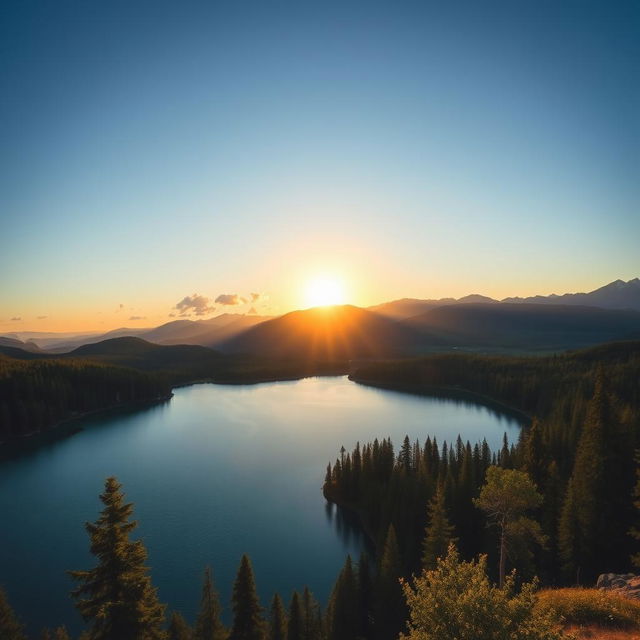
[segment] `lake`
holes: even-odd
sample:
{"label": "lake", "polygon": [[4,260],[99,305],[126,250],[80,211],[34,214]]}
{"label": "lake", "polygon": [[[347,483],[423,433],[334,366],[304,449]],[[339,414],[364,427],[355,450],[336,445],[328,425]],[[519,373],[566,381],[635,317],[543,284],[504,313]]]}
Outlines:
{"label": "lake", "polygon": [[98,498],[107,476],[115,475],[122,484],[128,500],[134,502],[139,534],[148,548],[152,576],[161,600],[193,621],[198,607],[203,568],[210,564],[228,622],[231,588],[242,552],[250,554],[263,607],[268,605],[275,590],[288,602],[292,590],[308,585],[324,606],[347,553],[357,557],[366,544],[359,532],[325,503],[321,490],[327,463],[336,459],[342,444],[349,451],[356,443],[391,436],[397,451],[406,433],[413,441],[436,435],[439,445],[460,435],[473,444],[485,437],[493,450],[500,446],[504,431],[515,442],[520,423],[481,405],[417,396],[358,385],[343,377],[321,377],[296,381],[233,386],[201,384],[176,389],[174,397],[166,403],[138,410],[113,412],[78,422],[83,431],[0,463],[0,583],[6,588],[11,603],[32,633],[64,622],[75,634],[83,625],[67,594],[74,585],[64,570],[90,568],[96,561],[89,553],[84,521],[95,521],[101,506]]}

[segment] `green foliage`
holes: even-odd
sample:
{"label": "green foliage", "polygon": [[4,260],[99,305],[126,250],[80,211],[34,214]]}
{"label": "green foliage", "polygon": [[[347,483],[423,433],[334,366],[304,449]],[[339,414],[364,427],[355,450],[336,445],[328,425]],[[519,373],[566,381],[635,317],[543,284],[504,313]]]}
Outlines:
{"label": "green foliage", "polygon": [[330,640],[352,640],[358,636],[360,621],[358,606],[359,598],[357,578],[353,568],[351,557],[347,556],[346,562],[336,582],[331,596],[327,614],[327,629]]}
{"label": "green foliage", "polygon": [[245,553],[242,557],[233,589],[232,603],[234,618],[229,640],[263,640],[265,627],[262,617],[262,610],[258,599],[253,571],[249,558]]}
{"label": "green foliage", "polygon": [[74,359],[20,361],[0,355],[0,443],[45,430],[60,421],[88,412],[140,401],[151,401],[170,396],[170,388],[165,379],[153,374]]}
{"label": "green foliage", "polygon": [[221,621],[221,608],[218,594],[214,587],[213,582],[211,568],[208,566],[205,570],[201,598],[200,607],[194,631],[194,640],[224,640],[228,634]]}
{"label": "green foliage", "polygon": [[152,585],[145,562],[147,554],[142,541],[130,541],[129,536],[138,523],[129,520],[133,511],[133,506],[124,502],[121,486],[114,477],[109,477],[105,483],[105,492],[99,497],[105,506],[95,524],[87,523],[86,528],[91,540],[91,553],[98,558],[98,565],[93,569],[68,572],[81,585],[71,592],[76,601],[76,606],[86,622],[91,624],[89,632],[91,640],[163,640],[164,606],[158,602],[156,590]]}
{"label": "green foliage", "polygon": [[294,591],[290,602],[288,623],[286,640],[304,640],[303,632],[304,618],[298,591]]}
{"label": "green foliage", "polygon": [[179,613],[174,611],[171,615],[168,630],[168,640],[194,640],[194,634],[182,615]]}
{"label": "green foliage", "polygon": [[487,469],[486,482],[474,504],[486,513],[490,524],[499,528],[500,537],[500,557],[499,572],[500,586],[504,586],[507,556],[514,546],[528,539],[541,544],[545,544],[545,538],[537,522],[525,516],[526,512],[540,506],[543,499],[527,474],[521,471],[494,467]]}
{"label": "green foliage", "polygon": [[437,558],[445,556],[451,543],[455,544],[457,540],[454,536],[454,528],[449,521],[447,516],[445,502],[444,491],[440,488],[430,502],[428,508],[428,525],[425,532],[425,538],[423,544],[422,566],[426,569],[435,569]]}
{"label": "green foliage", "polygon": [[23,626],[19,621],[16,616],[7,599],[5,591],[0,586],[0,637],[3,640],[27,640],[23,632]]}
{"label": "green foliage", "polygon": [[267,640],[286,640],[287,636],[287,616],[280,595],[276,593],[273,598],[270,609],[268,634],[267,636]]}
{"label": "green foliage", "polygon": [[520,591],[516,592],[514,575],[509,576],[503,589],[492,585],[486,575],[486,556],[481,556],[477,562],[462,562],[455,548],[451,546],[446,557],[439,559],[435,571],[425,571],[410,584],[404,582],[403,587],[410,613],[408,634],[400,636],[409,640],[560,640],[557,622],[552,613],[536,609],[535,584],[525,584]]}
{"label": "green foliage", "polygon": [[375,637],[381,640],[392,637],[397,637],[398,633],[403,629],[406,618],[406,608],[400,583],[400,579],[403,574],[401,560],[395,530],[392,524],[388,531],[380,562],[375,591],[374,627]]}

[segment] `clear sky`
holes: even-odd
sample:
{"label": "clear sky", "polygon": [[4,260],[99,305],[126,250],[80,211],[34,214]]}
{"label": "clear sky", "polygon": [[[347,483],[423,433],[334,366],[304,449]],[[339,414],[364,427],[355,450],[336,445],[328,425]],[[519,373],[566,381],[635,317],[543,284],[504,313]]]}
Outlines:
{"label": "clear sky", "polygon": [[640,3],[632,1],[378,2],[244,2],[140,0],[4,0],[0,5],[0,331],[109,329],[119,326],[151,326],[199,309],[204,315],[226,311],[278,313],[305,306],[305,282],[323,273],[342,281],[348,300],[361,306],[401,297],[439,297],[481,293],[497,297],[591,290],[617,278],[640,276]]}

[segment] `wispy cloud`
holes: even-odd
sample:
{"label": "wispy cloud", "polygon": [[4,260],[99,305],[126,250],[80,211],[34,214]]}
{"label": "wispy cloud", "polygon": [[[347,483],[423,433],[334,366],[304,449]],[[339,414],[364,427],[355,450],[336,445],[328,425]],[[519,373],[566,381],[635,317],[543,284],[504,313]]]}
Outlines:
{"label": "wispy cloud", "polygon": [[257,311],[256,311],[255,307],[251,307],[247,313],[249,315],[257,315]]}
{"label": "wispy cloud", "polygon": [[18,322],[16,321],[21,321],[22,319],[21,317],[15,316],[17,317],[13,317],[12,316],[11,321]]}
{"label": "wispy cloud", "polygon": [[37,320],[41,320],[46,319],[49,317],[46,315],[39,315],[41,316],[37,316]]}
{"label": "wispy cloud", "polygon": [[250,293],[251,301],[253,303],[254,303],[261,299],[261,294],[259,293],[252,293],[254,292]]}
{"label": "wispy cloud", "polygon": [[129,321],[135,321],[144,320],[147,318],[144,316],[130,316],[129,319]]}

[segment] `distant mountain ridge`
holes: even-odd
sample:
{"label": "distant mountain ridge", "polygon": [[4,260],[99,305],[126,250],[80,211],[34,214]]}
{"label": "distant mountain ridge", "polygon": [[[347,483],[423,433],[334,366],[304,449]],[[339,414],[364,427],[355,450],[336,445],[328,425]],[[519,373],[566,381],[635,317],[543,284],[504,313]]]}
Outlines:
{"label": "distant mountain ridge", "polygon": [[561,295],[553,294],[547,296],[511,297],[500,300],[477,294],[473,294],[459,298],[424,299],[406,298],[392,301],[368,307],[368,310],[396,319],[404,319],[412,317],[438,307],[454,305],[484,303],[491,304],[495,303],[522,304],[570,305],[598,307],[608,309],[629,309],[640,311],[640,278],[635,278],[626,282],[622,280],[617,280],[588,293],[569,293]]}

